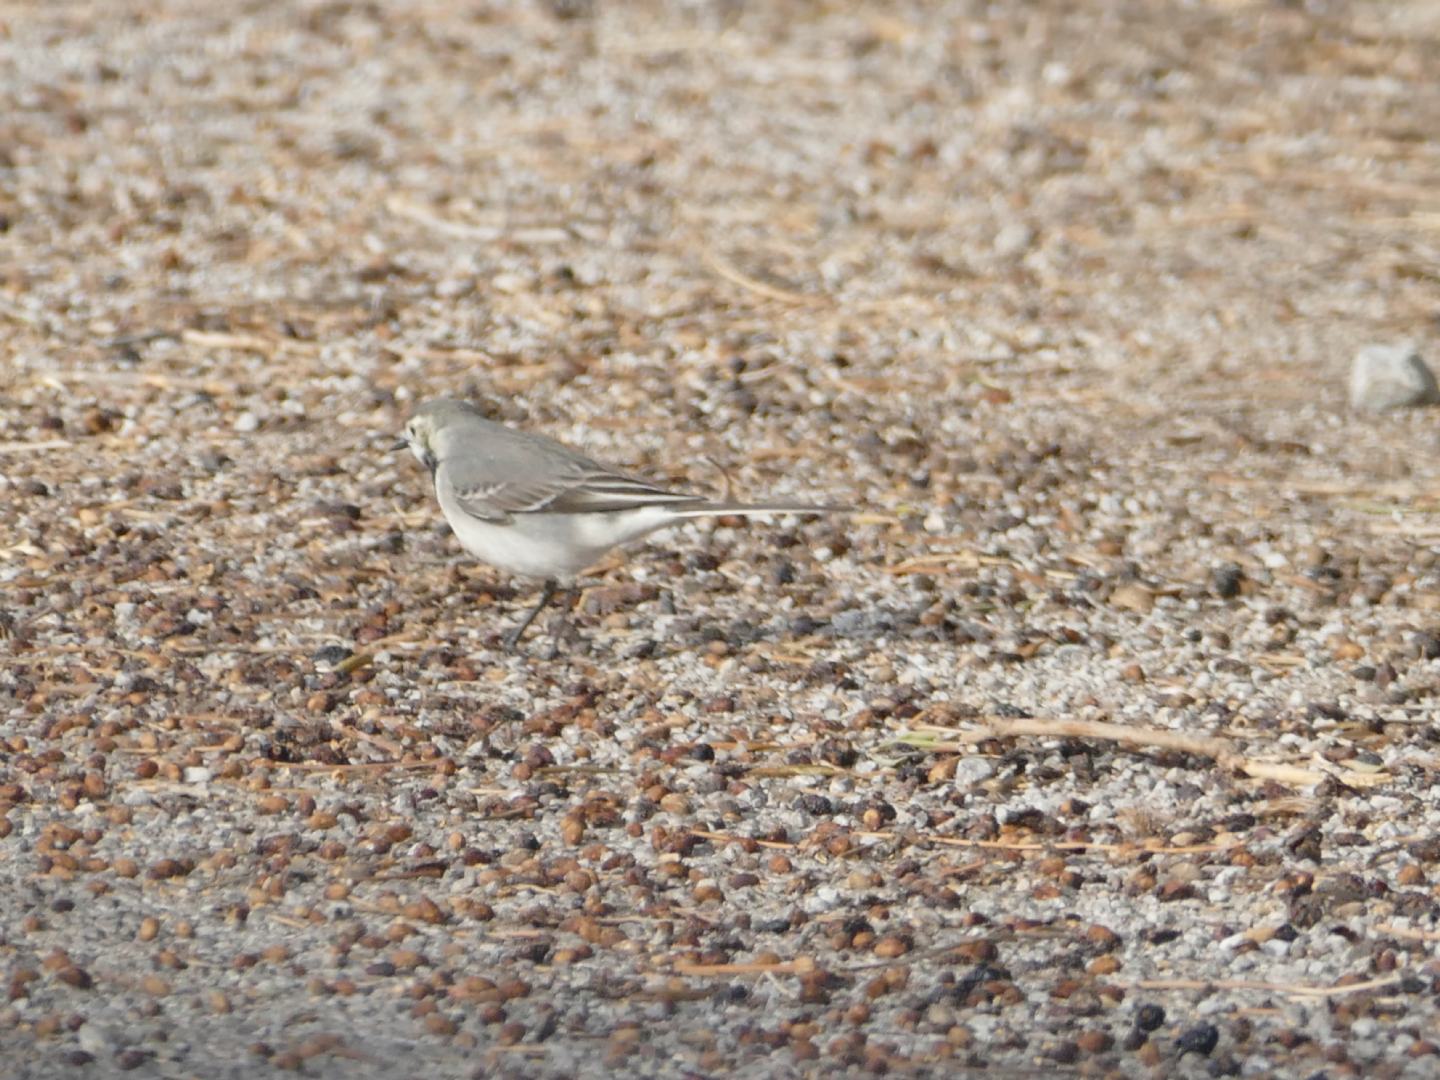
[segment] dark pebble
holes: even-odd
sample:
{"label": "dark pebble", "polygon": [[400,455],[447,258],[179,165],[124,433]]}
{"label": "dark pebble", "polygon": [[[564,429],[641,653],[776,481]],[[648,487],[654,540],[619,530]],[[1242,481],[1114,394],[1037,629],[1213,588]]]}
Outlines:
{"label": "dark pebble", "polygon": [[1223,1077],[1236,1076],[1240,1074],[1240,1063],[1231,1055],[1225,1054],[1211,1060],[1207,1066],[1207,1073],[1213,1077]]}
{"label": "dark pebble", "polygon": [[1177,1040],[1176,1045],[1181,1055],[1192,1052],[1207,1057],[1215,1048],[1219,1039],[1219,1030],[1214,1024],[1200,1024],[1184,1032]]}
{"label": "dark pebble", "polygon": [[343,662],[352,655],[352,651],[347,647],[340,645],[328,645],[319,649],[312,655],[312,659],[318,663],[333,665]]}
{"label": "dark pebble", "polygon": [[833,814],[833,805],[830,799],[824,796],[812,793],[802,796],[798,801],[801,809],[814,816],[827,816]]}
{"label": "dark pebble", "polygon": [[179,482],[157,478],[151,478],[142,482],[141,488],[143,493],[155,499],[171,501],[183,500],[185,496],[183,488]]}
{"label": "dark pebble", "polygon": [[321,502],[314,505],[313,509],[322,516],[338,517],[358,522],[362,515],[361,509],[357,505],[341,502]]}
{"label": "dark pebble", "polygon": [[1239,595],[1245,575],[1242,569],[1236,564],[1227,562],[1214,567],[1211,572],[1211,589],[1217,597],[1223,599],[1232,599]]}
{"label": "dark pebble", "polygon": [[1147,1033],[1156,1030],[1165,1022],[1166,1014],[1163,1007],[1153,1004],[1146,1004],[1139,1007],[1137,1011],[1135,1022],[1137,1029]]}

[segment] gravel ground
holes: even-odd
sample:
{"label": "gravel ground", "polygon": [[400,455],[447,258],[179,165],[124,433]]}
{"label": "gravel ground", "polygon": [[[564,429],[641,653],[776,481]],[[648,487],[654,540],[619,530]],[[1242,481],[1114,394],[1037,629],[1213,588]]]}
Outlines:
{"label": "gravel ground", "polygon": [[[1352,414],[1344,384],[1357,348],[1412,339],[1435,360],[1440,9],[1426,0],[1315,3],[1008,0],[933,3],[414,3],[0,2],[0,930],[0,1047],[8,1076],[308,1077],[826,1076],[863,1074],[1433,1076],[1440,1070],[1440,814],[1432,797],[1440,658],[1440,471],[1434,410]],[[414,461],[387,450],[416,400],[442,393],[485,395],[509,418],[657,478],[755,498],[799,494],[860,505],[855,517],[685,526],[596,568],[562,659],[504,656],[498,640],[534,595],[459,552]]]}

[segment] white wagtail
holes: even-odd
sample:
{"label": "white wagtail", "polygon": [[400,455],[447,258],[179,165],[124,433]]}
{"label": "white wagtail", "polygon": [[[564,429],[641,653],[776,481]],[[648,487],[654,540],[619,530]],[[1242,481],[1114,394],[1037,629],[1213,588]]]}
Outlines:
{"label": "white wagtail", "polygon": [[782,501],[752,504],[710,500],[695,494],[668,490],[601,464],[552,439],[503,426],[486,418],[474,405],[444,397],[420,405],[405,427],[404,438],[395,448],[408,447],[431,474],[441,509],[462,547],[482,561],[512,574],[544,580],[540,601],[505,639],[505,647],[512,651],[530,625],[561,588],[572,589],[574,578],[611,548],[687,518],[719,515],[818,514],[849,508]]}

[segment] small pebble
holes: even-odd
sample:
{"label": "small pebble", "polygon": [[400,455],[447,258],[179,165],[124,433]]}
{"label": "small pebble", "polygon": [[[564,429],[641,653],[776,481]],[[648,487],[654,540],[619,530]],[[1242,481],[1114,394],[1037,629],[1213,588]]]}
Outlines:
{"label": "small pebble", "polygon": [[1440,389],[1433,374],[1413,344],[1369,345],[1358,352],[1352,365],[1349,387],[1350,402],[1354,408],[1369,411],[1381,411],[1440,403]]}

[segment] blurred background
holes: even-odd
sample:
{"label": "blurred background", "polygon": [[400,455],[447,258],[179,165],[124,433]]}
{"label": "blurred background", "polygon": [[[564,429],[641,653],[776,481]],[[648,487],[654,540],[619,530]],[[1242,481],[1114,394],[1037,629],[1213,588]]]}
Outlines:
{"label": "blurred background", "polygon": [[[988,377],[1019,381],[1051,403],[1115,396],[1122,402],[1232,399],[1332,403],[1353,346],[1376,337],[1427,334],[1435,315],[1436,87],[1424,74],[1440,17],[1429,3],[1065,2],[887,4],[782,2],[324,3],[11,3],[1,6],[5,347],[19,368],[258,381],[283,409],[256,406],[261,426],[307,410],[349,376],[380,394],[477,388],[509,395],[540,386],[558,412],[577,382],[613,414],[664,410],[692,425],[739,401],[764,413],[774,385],[800,382],[815,396],[967,404]],[[253,335],[269,355],[253,355],[184,332]],[[216,394],[217,420],[252,406]]]}

